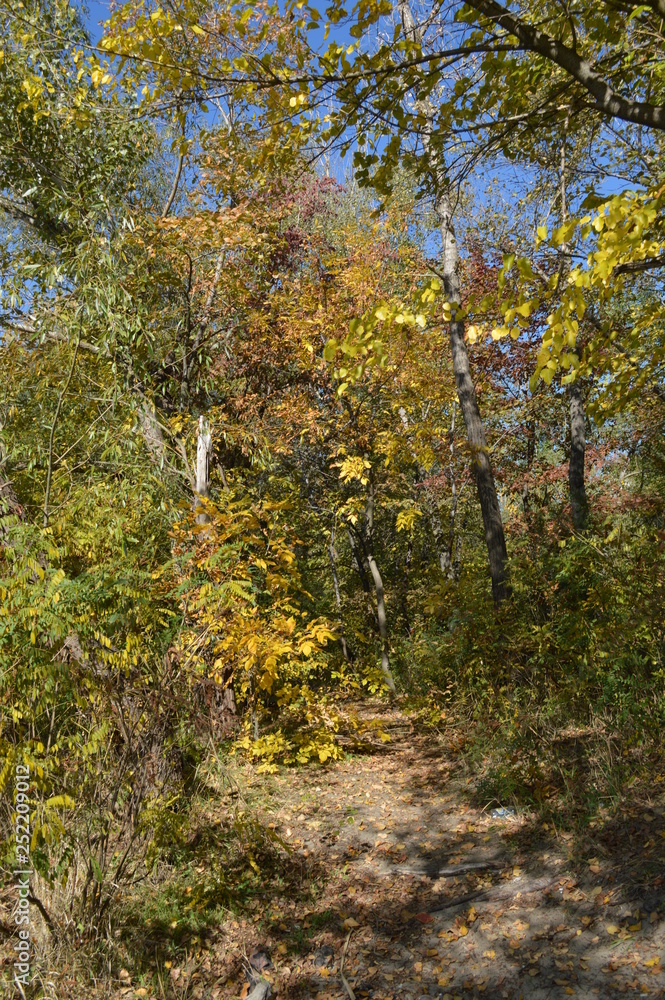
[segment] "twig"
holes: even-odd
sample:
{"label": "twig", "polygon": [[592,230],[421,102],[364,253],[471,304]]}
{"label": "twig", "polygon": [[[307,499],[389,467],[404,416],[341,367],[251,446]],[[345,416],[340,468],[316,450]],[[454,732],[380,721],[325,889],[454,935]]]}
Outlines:
{"label": "twig", "polygon": [[342,951],[340,962],[340,978],[350,1000],[356,1000],[354,992],[351,987],[343,972],[343,968],[346,952],[351,935],[353,933],[353,929],[351,929],[348,934]]}
{"label": "twig", "polygon": [[560,879],[546,877],[529,882],[528,880],[523,882],[521,878],[514,879],[509,885],[493,887],[487,890],[479,890],[454,899],[430,911],[432,915],[457,907],[472,900],[481,900],[492,901],[510,898],[518,893],[523,894],[543,890],[549,887]]}
{"label": "twig", "polygon": [[474,872],[491,870],[498,871],[505,870],[501,862],[490,862],[462,864],[433,871],[429,871],[425,869],[416,869],[400,865],[392,866],[388,871],[379,873],[381,874],[390,875],[394,873],[425,876],[429,878],[455,877]]}
{"label": "twig", "polygon": [[161,976],[158,961],[157,950],[155,950],[155,966],[157,973],[158,980],[163,1000],[166,1000],[166,996]]}

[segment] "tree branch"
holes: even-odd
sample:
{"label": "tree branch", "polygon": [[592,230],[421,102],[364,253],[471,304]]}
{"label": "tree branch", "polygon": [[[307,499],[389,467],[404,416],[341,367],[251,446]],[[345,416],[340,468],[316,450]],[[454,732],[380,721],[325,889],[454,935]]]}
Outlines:
{"label": "tree branch", "polygon": [[171,208],[176,195],[184,160],[184,154],[180,153],[178,159],[177,167],[170,194],[162,212],[162,219],[166,218]]}
{"label": "tree branch", "polygon": [[595,100],[597,109],[612,117],[636,124],[665,131],[665,105],[654,105],[625,98],[615,92],[607,81],[598,74],[589,62],[579,56],[575,51],[546,33],[526,23],[494,0],[465,0],[468,6],[489,18],[519,40],[524,47],[542,56],[560,67],[586,89]]}
{"label": "tree branch", "polygon": [[629,262],[617,265],[613,270],[613,276],[616,277],[622,274],[628,274],[639,273],[653,269],[665,267],[665,253],[661,253],[660,255],[639,261]]}

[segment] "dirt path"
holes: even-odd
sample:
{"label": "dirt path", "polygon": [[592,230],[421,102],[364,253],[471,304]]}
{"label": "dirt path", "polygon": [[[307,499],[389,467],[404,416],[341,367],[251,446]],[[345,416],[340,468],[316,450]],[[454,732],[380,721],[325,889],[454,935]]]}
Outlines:
{"label": "dirt path", "polygon": [[[265,971],[279,997],[315,997],[319,1000],[348,997],[339,969],[346,939],[343,973],[357,999],[484,996],[530,1000],[572,996],[665,996],[665,926],[661,877],[647,892],[633,879],[626,880],[610,855],[587,862],[585,872],[571,858],[571,840],[530,817],[497,818],[469,805],[469,783],[453,775],[454,762],[445,759],[435,737],[415,733],[408,720],[396,713],[385,720],[392,741],[372,754],[357,756],[323,770],[311,768],[271,777],[264,807],[271,812],[273,828],[293,850],[293,863],[302,865],[301,885],[291,887],[254,917],[230,920],[221,930],[213,949],[224,965],[210,994],[211,998],[242,995],[250,955],[259,949],[271,957],[273,967]],[[624,850],[630,853],[646,833],[663,855],[664,811],[656,806],[635,817],[633,834],[627,826]],[[253,963],[265,964],[263,953]]]}

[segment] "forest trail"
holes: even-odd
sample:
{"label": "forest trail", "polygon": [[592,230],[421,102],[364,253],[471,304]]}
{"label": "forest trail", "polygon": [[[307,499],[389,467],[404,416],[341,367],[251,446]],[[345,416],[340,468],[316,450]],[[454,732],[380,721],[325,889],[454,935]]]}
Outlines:
{"label": "forest trail", "polygon": [[573,834],[560,833],[534,815],[496,817],[474,803],[474,788],[440,735],[418,729],[397,709],[387,712],[384,705],[377,719],[391,740],[324,768],[311,767],[258,776],[243,794],[246,801],[290,848],[285,869],[265,883],[272,888],[252,912],[239,910],[220,927],[199,957],[171,973],[172,986],[181,988],[180,996],[223,998],[246,996],[250,957],[259,968],[269,955],[273,965],[265,970],[275,997],[362,1000],[477,997],[522,998],[665,996],[665,946],[664,877],[665,817],[663,795],[646,803],[637,799],[580,843]]}

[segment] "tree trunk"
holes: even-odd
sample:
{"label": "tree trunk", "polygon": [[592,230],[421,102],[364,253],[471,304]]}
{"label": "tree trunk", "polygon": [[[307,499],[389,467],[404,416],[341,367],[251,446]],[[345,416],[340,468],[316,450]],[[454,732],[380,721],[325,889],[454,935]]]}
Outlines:
{"label": "tree trunk", "polygon": [[[203,416],[199,416],[198,432],[196,478],[195,491],[198,497],[209,498],[209,463],[212,450],[212,441],[208,423]],[[198,513],[196,519],[198,524],[206,524],[210,520],[206,512]],[[195,499],[195,507],[199,506],[198,499]]]}
{"label": "tree trunk", "polygon": [[347,663],[352,663],[352,657],[348,648],[345,636],[344,630],[340,589],[335,559],[334,543],[335,529],[332,528],[328,548],[333,580],[340,632],[340,643],[342,647],[344,658]]}
{"label": "tree trunk", "polygon": [[382,647],[381,658],[381,666],[387,686],[391,692],[395,693],[396,689],[389,662],[389,639],[384,586],[377,562],[374,555],[373,544],[374,487],[370,481],[366,513],[366,521],[363,542],[366,557],[374,585],[377,605],[377,618]]}
{"label": "tree trunk", "polygon": [[575,528],[580,531],[586,526],[588,515],[588,508],[585,484],[585,413],[580,383],[576,381],[568,386],[568,390],[570,413],[570,440],[569,486],[573,523]]}
{"label": "tree trunk", "polygon": [[[450,323],[450,339],[453,367],[458,396],[472,455],[472,470],[481,507],[494,601],[498,605],[507,595],[507,553],[501,513],[487,446],[485,434],[471,373],[468,354],[464,337],[464,320],[454,318],[454,313]],[[447,178],[443,190],[438,191],[435,200],[435,209],[441,230],[443,253],[443,274],[445,294],[453,309],[461,304],[459,273],[459,256],[454,232]]]}
{"label": "tree trunk", "polygon": [[366,599],[369,615],[377,632],[379,627],[376,612],[372,603],[370,594],[371,589],[363,558],[351,529],[348,529],[348,535],[351,547],[353,558]]}
{"label": "tree trunk", "polygon": [[377,614],[380,638],[382,643],[381,666],[387,685],[391,692],[395,693],[396,689],[389,662],[389,641],[384,588],[383,583],[377,563],[371,551],[366,554],[375,589],[377,605]]}
{"label": "tree trunk", "polygon": [[[459,254],[455,236],[448,178],[443,164],[430,140],[434,125],[433,110],[430,101],[416,99],[416,105],[426,121],[422,137],[434,188],[434,207],[442,238],[442,274],[446,299],[451,304],[452,317],[449,329],[453,368],[457,391],[472,456],[472,470],[481,507],[494,601],[497,606],[507,595],[507,552],[500,507],[488,452],[484,429],[470,369],[469,359],[464,336],[464,321],[455,315],[461,303],[459,272]],[[420,44],[423,38],[406,0],[398,0],[398,7],[405,37]]]}

